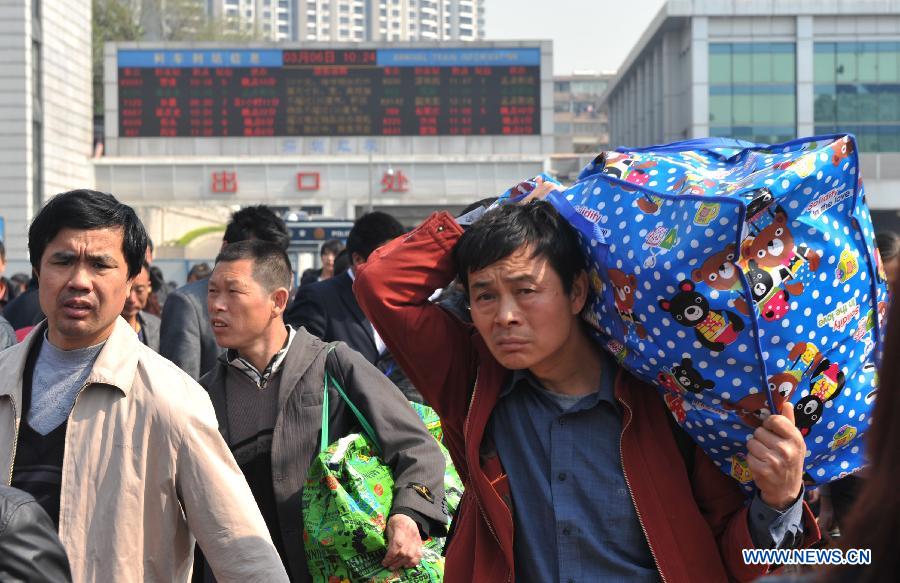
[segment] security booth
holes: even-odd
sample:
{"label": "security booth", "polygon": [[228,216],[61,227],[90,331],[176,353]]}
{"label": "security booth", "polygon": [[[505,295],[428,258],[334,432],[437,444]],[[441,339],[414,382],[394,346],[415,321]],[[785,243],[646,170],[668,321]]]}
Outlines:
{"label": "security booth", "polygon": [[288,251],[294,272],[294,286],[299,285],[299,278],[305,269],[321,267],[320,248],[323,243],[331,239],[338,239],[345,244],[353,225],[353,221],[334,219],[319,219],[315,220],[287,221],[286,223],[290,236],[290,245]]}

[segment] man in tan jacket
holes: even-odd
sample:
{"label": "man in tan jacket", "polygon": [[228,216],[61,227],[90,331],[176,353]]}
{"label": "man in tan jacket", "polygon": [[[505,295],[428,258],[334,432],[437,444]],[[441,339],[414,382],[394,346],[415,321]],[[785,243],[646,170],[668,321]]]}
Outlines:
{"label": "man in tan jacket", "polygon": [[195,537],[219,581],[287,581],[286,574],[248,485],[218,431],[215,414],[206,392],[182,371],[141,343],[129,325],[119,316],[144,257],[148,237],[133,210],[107,194],[79,189],[53,197],[35,218],[29,230],[29,253],[39,284],[40,304],[48,319],[36,327],[22,343],[0,354],[0,466],[8,471],[5,482],[31,493],[56,523],[71,565],[73,581],[141,581],[184,582],[190,578]]}

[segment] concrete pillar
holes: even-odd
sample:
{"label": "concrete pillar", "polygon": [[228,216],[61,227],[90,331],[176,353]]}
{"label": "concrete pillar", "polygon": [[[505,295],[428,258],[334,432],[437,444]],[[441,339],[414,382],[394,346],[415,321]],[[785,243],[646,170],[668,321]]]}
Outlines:
{"label": "concrete pillar", "polygon": [[811,136],[815,134],[814,119],[814,46],[813,38],[814,30],[812,16],[797,16],[796,35],[796,108],[797,136]]}
{"label": "concrete pillar", "polygon": [[691,18],[691,77],[693,81],[691,89],[691,117],[692,121],[690,134],[693,138],[709,136],[709,48],[708,17],[695,17]]}

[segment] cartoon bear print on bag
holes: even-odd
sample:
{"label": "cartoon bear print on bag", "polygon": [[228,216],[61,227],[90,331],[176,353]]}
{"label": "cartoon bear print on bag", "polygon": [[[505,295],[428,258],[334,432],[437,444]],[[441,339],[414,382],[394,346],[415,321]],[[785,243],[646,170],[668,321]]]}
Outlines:
{"label": "cartoon bear print on bag", "polygon": [[741,247],[741,265],[752,260],[760,268],[768,272],[773,277],[773,287],[783,287],[793,296],[802,294],[804,287],[801,282],[790,283],[796,276],[802,266],[808,264],[811,271],[818,271],[821,257],[815,252],[804,245],[796,248],[793,236],[788,226],[788,215],[779,205],[774,212],[769,211],[773,221],[755,235],[744,240]]}
{"label": "cartoon bear print on bag", "polygon": [[799,342],[793,346],[788,357],[796,364],[802,362],[806,367],[804,374],[809,373],[810,383],[810,393],[824,402],[829,401],[839,394],[844,387],[846,380],[846,375],[838,365],[825,357],[814,344],[807,342]]}
{"label": "cartoon bear print on bag", "polygon": [[692,271],[692,280],[697,283],[704,282],[714,289],[721,291],[741,290],[740,272],[735,263],[737,257],[735,244],[728,244],[725,249],[708,257],[699,268]]}
{"label": "cartoon bear print on bag", "polygon": [[703,295],[695,291],[694,283],[690,280],[683,280],[679,285],[679,292],[669,300],[659,299],[659,306],[664,310],[670,313],[678,324],[694,329],[696,337],[700,343],[715,352],[721,352],[728,345],[737,340],[738,333],[744,329],[745,325],[742,319],[735,313],[728,310],[715,310],[711,309],[707,300]]}
{"label": "cartoon bear print on bag", "polygon": [[853,142],[846,136],[830,145],[833,152],[832,159],[833,166],[840,166],[841,161],[849,157],[853,151]]}
{"label": "cartoon bear print on bag", "polygon": [[764,187],[749,194],[751,201],[746,208],[746,216],[748,220],[751,219],[764,210],[773,202],[774,198],[770,190]]}
{"label": "cartoon bear print on bag", "polygon": [[814,344],[807,342],[800,342],[794,345],[789,353],[789,357],[795,364],[802,363],[807,367],[803,374],[809,373],[810,385],[809,394],[800,399],[794,406],[795,410],[795,424],[804,437],[808,435],[812,428],[821,418],[825,407],[825,403],[839,395],[845,384],[846,376],[842,369],[823,355]]}
{"label": "cartoon bear print on bag", "polygon": [[[740,271],[735,262],[737,258],[736,248],[735,244],[728,244],[725,249],[708,257],[703,263],[699,269],[694,269],[691,274],[692,280],[696,283],[704,282],[712,288],[721,291],[738,291],[742,289],[742,284],[740,278]],[[745,301],[741,298],[736,298],[734,305],[738,311],[749,316],[750,312]]]}
{"label": "cartoon bear print on bag", "polygon": [[812,426],[816,424],[821,418],[824,408],[824,402],[813,395],[807,395],[799,400],[794,407],[795,419],[795,424],[801,434],[805,437],[810,433]]}
{"label": "cartoon bear print on bag", "polygon": [[786,289],[775,287],[775,280],[770,272],[761,269],[755,261],[749,260],[747,276],[750,286],[751,294],[763,318],[768,321],[777,321],[784,317],[790,310],[790,295]]}
{"label": "cartoon bear print on bag", "polygon": [[643,339],[647,337],[647,331],[634,312],[635,298],[635,293],[637,286],[637,279],[633,274],[627,275],[623,271],[616,269],[608,269],[608,275],[613,286],[616,310],[625,325],[627,334],[629,327],[633,327],[639,338]]}
{"label": "cartoon bear print on bag", "polygon": [[[765,419],[771,414],[769,401],[765,392],[759,392],[747,396],[735,403],[724,402],[723,407],[727,410],[734,410],[745,424],[754,428],[760,427]],[[784,403],[789,400],[799,385],[802,378],[802,371],[792,370],[778,373],[768,378],[768,388],[772,395],[775,406],[780,411]]]}
{"label": "cartoon bear print on bag", "polygon": [[697,394],[703,393],[702,391],[714,388],[715,384],[713,381],[705,380],[699,372],[695,369],[691,358],[685,357],[680,363],[673,366],[670,371],[659,372],[658,379],[660,384],[668,390],[677,393],[683,393],[686,391]]}

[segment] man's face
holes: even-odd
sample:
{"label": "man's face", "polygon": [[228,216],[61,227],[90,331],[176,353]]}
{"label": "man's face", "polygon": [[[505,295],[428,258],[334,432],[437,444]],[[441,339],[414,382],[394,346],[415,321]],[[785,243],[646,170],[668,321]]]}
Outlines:
{"label": "man's face", "polygon": [[322,267],[325,272],[332,272],[334,267],[334,263],[336,255],[331,252],[325,252],[321,254]]}
{"label": "man's face", "polygon": [[889,287],[893,293],[897,293],[898,287],[900,284],[900,254],[884,262],[884,268],[887,281]]}
{"label": "man's face", "polygon": [[253,262],[248,259],[217,263],[209,280],[208,293],[208,312],[217,343],[224,348],[233,348],[239,351],[261,337],[273,319],[275,303],[272,293],[267,291],[253,279]]}
{"label": "man's face", "polygon": [[131,291],[126,300],[124,308],[122,312],[122,316],[128,319],[133,317],[139,312],[145,308],[151,291],[151,285],[149,272],[145,266],[138,275],[134,279],[132,283]]}
{"label": "man's face", "polygon": [[507,369],[530,369],[550,363],[561,354],[567,342],[579,329],[578,315],[586,300],[586,283],[584,274],[578,275],[571,294],[567,294],[558,275],[543,256],[532,258],[530,249],[524,246],[508,257],[477,271],[469,272],[469,290],[472,320],[494,356]]}
{"label": "man's face", "polygon": [[69,350],[94,345],[108,338],[129,294],[132,281],[128,276],[128,267],[123,252],[123,230],[119,228],[81,230],[65,228],[61,230],[47,246],[40,260],[39,287],[39,299],[41,307],[48,320],[48,333],[50,341],[60,349]]}

